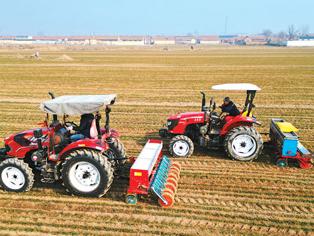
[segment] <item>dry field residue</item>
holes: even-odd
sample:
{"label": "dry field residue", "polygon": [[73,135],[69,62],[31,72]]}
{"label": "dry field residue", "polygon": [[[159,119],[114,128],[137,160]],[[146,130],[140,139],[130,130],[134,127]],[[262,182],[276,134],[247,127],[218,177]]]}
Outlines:
{"label": "dry field residue", "polygon": [[[255,114],[263,124],[258,130],[268,132],[270,117],[282,117],[291,122],[300,129],[299,136],[305,146],[314,149],[314,49],[258,48],[220,48],[210,47],[191,51],[187,48],[170,49],[166,51],[158,48],[142,49],[64,50],[40,50],[41,60],[22,60],[30,51],[0,50],[0,143],[3,144],[3,137],[17,131],[33,127],[46,116],[38,108],[39,102],[48,98],[47,91],[54,91],[57,95],[72,94],[95,94],[118,93],[118,100],[112,111],[112,126],[120,131],[129,155],[137,155],[148,138],[157,136],[157,132],[170,114],[200,109],[200,90],[206,91],[209,97],[213,95],[219,105],[224,96],[228,95],[238,104],[244,104],[245,93],[238,92],[209,91],[212,85],[221,83],[250,82],[259,85],[263,90],[257,94]],[[222,151],[210,151],[198,150],[190,159],[179,159],[182,165],[181,178],[174,208],[165,210],[160,208],[152,197],[143,197],[136,206],[129,206],[124,203],[124,194],[127,188],[127,179],[117,178],[107,195],[99,199],[88,199],[69,196],[59,183],[46,185],[38,183],[31,192],[20,194],[0,192],[0,234],[24,235],[63,234],[109,235],[117,232],[121,234],[210,235],[314,235],[314,190],[313,186],[314,170],[304,170],[294,167],[283,169],[277,168],[273,162],[273,150],[266,150],[260,159],[252,163],[242,163],[228,160]]]}

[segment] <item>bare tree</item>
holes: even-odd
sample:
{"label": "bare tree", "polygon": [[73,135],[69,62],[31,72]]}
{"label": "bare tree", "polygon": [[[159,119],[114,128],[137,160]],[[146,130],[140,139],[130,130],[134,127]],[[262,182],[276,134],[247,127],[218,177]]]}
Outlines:
{"label": "bare tree", "polygon": [[307,25],[303,25],[305,26],[302,26],[300,30],[301,34],[301,36],[305,36],[308,35],[309,31],[309,26]]}
{"label": "bare tree", "polygon": [[264,31],[263,29],[262,35],[264,35],[267,39],[271,37],[273,33],[272,32],[270,29],[265,29]]}
{"label": "bare tree", "polygon": [[297,36],[298,32],[293,24],[292,24],[288,26],[288,34],[289,40],[295,39]]}
{"label": "bare tree", "polygon": [[277,37],[281,40],[286,40],[287,36],[286,32],[282,31],[280,31],[277,36],[279,36]]}

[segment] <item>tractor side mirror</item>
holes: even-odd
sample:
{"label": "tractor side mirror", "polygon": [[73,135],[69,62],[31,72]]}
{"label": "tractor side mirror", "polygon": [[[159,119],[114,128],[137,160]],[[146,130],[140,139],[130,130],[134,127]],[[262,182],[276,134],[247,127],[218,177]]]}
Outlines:
{"label": "tractor side mirror", "polygon": [[42,137],[43,136],[42,129],[35,129],[33,132],[35,138],[38,139]]}

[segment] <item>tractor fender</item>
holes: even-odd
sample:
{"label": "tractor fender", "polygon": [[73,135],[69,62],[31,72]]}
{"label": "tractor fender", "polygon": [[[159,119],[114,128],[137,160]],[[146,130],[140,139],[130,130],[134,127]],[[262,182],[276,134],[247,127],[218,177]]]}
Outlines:
{"label": "tractor fender", "polygon": [[253,126],[254,123],[258,124],[254,118],[250,117],[244,117],[241,115],[235,117],[234,118],[229,120],[223,127],[220,132],[220,136],[224,136],[232,129],[236,127],[243,126],[249,126],[249,127]]}
{"label": "tractor fender", "polygon": [[178,123],[172,130],[168,130],[169,133],[174,134],[185,134],[186,130],[189,125],[198,124],[204,124],[205,120],[205,113],[203,112],[191,112],[187,113],[184,113],[171,117],[173,119],[178,119]]}
{"label": "tractor fender", "polygon": [[95,150],[102,153],[108,149],[109,149],[109,145],[107,143],[103,143],[98,139],[82,139],[84,140],[79,140],[70,144],[63,149],[59,154],[58,156],[58,160],[63,159],[67,154],[68,153],[74,150],[81,149],[90,149]]}

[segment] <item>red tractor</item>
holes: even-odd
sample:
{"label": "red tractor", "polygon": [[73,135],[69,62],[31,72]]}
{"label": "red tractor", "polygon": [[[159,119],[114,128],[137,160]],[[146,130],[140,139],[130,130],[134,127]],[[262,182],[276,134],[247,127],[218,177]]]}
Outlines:
{"label": "red tractor", "polygon": [[[5,148],[0,149],[0,184],[6,191],[21,192],[27,191],[32,188],[34,181],[34,173],[40,174],[41,182],[53,182],[58,180],[62,180],[64,187],[71,193],[77,195],[91,197],[99,197],[105,194],[109,189],[112,183],[115,170],[125,162],[125,151],[123,146],[119,139],[119,133],[109,127],[109,115],[111,110],[110,105],[114,104],[117,95],[91,95],[54,97],[53,93],[49,93],[52,99],[48,101],[43,102],[40,107],[47,115],[45,121],[40,125],[43,127],[24,131],[11,135],[4,140],[5,144]],[[73,128],[79,131],[81,124],[79,126],[73,122],[68,120],[68,115],[82,115],[88,114],[95,118],[90,120],[90,135],[86,136],[82,136],[78,131],[75,135]],[[100,121],[101,117],[99,112],[101,108],[104,108],[106,116],[105,128],[100,128]],[[62,116],[62,121],[60,121],[58,116]],[[49,123],[50,115],[52,115],[52,119]]]}
{"label": "red tractor", "polygon": [[177,157],[188,157],[192,155],[194,150],[194,143],[201,147],[212,148],[223,147],[230,158],[241,161],[251,161],[257,158],[261,153],[263,146],[263,141],[261,136],[254,127],[254,125],[261,125],[252,114],[253,102],[256,92],[260,90],[258,86],[251,84],[244,84],[225,84],[213,86],[212,89],[217,90],[243,90],[247,91],[246,99],[244,107],[239,115],[233,116],[228,115],[222,116],[216,112],[216,104],[212,97],[210,101],[210,105],[206,108],[206,96],[202,91],[202,107],[200,112],[188,112],[170,116],[167,121],[166,127],[159,130],[160,136],[171,138],[169,146],[169,151],[172,156]]}

